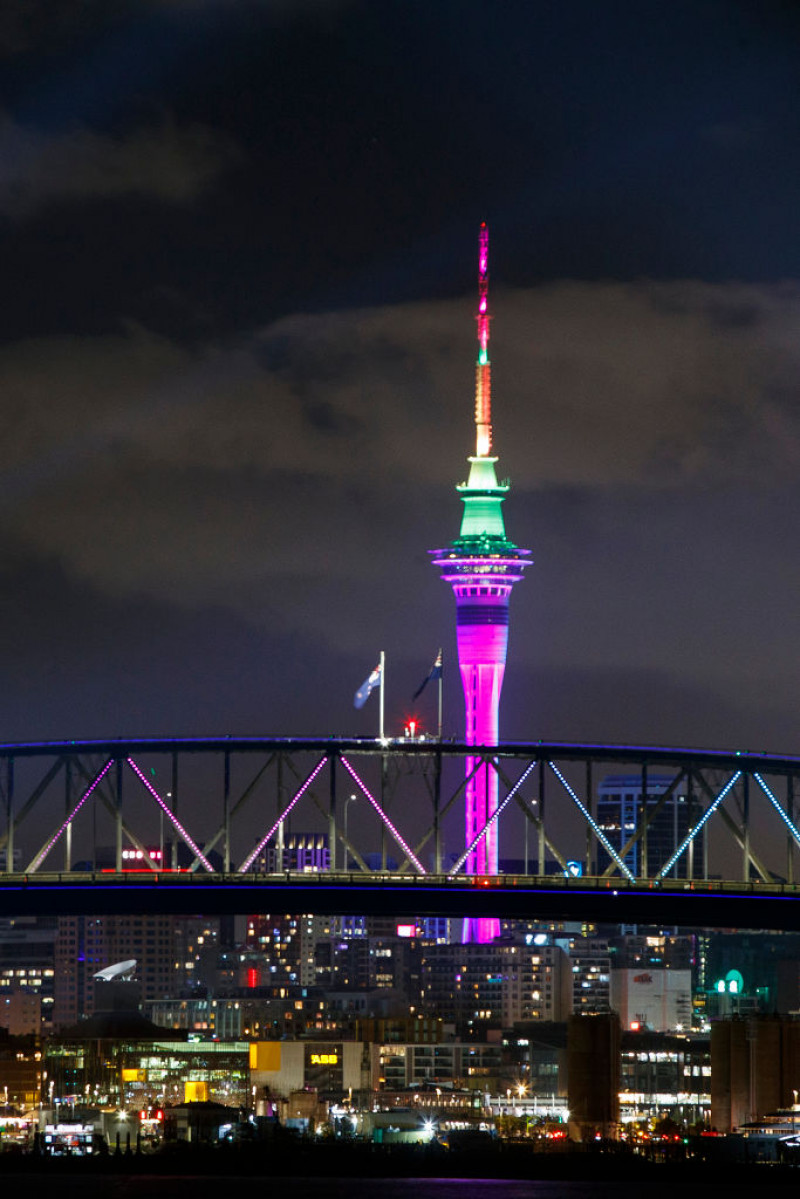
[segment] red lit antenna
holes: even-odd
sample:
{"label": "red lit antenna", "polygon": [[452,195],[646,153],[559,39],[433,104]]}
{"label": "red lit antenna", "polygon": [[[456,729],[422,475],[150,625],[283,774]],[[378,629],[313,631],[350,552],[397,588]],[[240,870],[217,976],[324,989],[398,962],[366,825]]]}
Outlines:
{"label": "red lit antenna", "polygon": [[478,276],[479,300],[477,319],[478,355],[476,366],[475,418],[476,424],[476,457],[486,457],[490,455],[492,446],[491,417],[491,364],[489,358],[489,328],[490,316],[488,310],[488,287],[489,279],[488,256],[489,233],[485,222],[481,222],[479,236],[479,272]]}

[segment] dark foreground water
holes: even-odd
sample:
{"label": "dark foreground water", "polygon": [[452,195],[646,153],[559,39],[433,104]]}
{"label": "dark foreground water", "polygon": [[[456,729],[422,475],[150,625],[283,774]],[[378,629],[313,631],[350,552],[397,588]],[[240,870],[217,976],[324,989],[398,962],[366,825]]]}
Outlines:
{"label": "dark foreground water", "polygon": [[192,1175],[169,1177],[142,1174],[69,1177],[69,1172],[34,1176],[4,1176],[0,1166],[0,1184],[27,1187],[28,1199],[56,1187],[59,1199],[163,1199],[231,1199],[244,1191],[268,1199],[429,1199],[709,1199],[709,1194],[725,1194],[726,1199],[752,1199],[759,1189],[768,1188],[770,1199],[797,1199],[800,1189],[800,1173],[791,1180],[766,1166],[756,1179],[725,1175],[693,1181],[688,1173],[680,1179],[667,1175],[634,1181],[551,1179],[518,1180],[483,1178],[339,1178],[335,1179],[271,1177],[268,1170],[256,1177]]}

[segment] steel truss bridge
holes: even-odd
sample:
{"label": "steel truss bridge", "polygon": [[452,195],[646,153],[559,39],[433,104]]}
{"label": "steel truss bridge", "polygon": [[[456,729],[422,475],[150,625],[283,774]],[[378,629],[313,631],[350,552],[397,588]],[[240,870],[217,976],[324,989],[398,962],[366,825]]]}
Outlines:
{"label": "steel truss bridge", "polygon": [[[753,928],[800,928],[800,886],[795,881],[800,843],[800,758],[746,752],[534,742],[482,747],[440,741],[223,737],[0,744],[0,914],[140,911],[382,913],[400,916],[475,915]],[[463,844],[463,804],[468,768],[498,775],[500,853],[509,868],[495,877],[465,875],[466,858],[491,825],[484,826],[470,847]],[[597,798],[600,784],[634,794],[615,822]],[[312,845],[328,851],[323,870]],[[664,842],[665,817],[672,821],[671,840]]]}

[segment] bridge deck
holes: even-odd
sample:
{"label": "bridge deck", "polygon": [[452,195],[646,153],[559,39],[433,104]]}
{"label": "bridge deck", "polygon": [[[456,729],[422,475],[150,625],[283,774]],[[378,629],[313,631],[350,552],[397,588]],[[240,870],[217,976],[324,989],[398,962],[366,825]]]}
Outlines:
{"label": "bridge deck", "polygon": [[0,914],[7,916],[58,912],[68,914],[145,912],[221,914],[304,912],[319,914],[382,914],[400,917],[446,916],[489,916],[535,920],[589,920],[599,923],[668,923],[676,926],[800,930],[800,886],[756,881],[747,884],[720,880],[631,881],[598,877],[570,878],[555,876],[500,875],[487,878],[439,875],[346,872],[261,874],[213,874],[128,871],[124,872],[7,874],[0,876]]}

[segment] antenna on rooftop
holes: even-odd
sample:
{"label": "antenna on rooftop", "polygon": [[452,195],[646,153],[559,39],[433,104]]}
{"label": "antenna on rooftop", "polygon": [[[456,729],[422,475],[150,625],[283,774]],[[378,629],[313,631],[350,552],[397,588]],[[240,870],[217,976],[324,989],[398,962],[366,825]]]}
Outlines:
{"label": "antenna on rooftop", "polygon": [[476,457],[486,457],[491,454],[492,444],[491,415],[491,365],[489,357],[489,328],[488,295],[489,273],[488,261],[489,233],[485,222],[481,222],[479,234],[479,270],[478,275],[479,297],[477,321],[478,356],[476,366],[475,418],[476,424]]}
{"label": "antenna on rooftop", "polygon": [[114,964],[101,970],[94,974],[94,979],[106,982],[110,982],[116,979],[121,979],[131,974],[135,971],[137,964],[137,959],[130,959]]}

